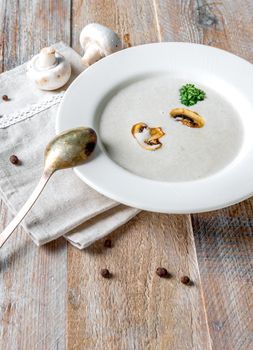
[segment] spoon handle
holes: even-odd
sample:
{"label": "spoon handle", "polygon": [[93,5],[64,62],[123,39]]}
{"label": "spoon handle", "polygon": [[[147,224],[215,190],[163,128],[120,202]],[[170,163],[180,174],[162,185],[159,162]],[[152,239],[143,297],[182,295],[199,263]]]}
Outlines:
{"label": "spoon handle", "polygon": [[50,178],[52,174],[53,173],[43,173],[43,174],[38,184],[34,190],[31,195],[15,217],[8,225],[0,235],[0,247],[4,246],[3,245],[18,225],[23,219],[32,207],[38,198],[47,183]]}

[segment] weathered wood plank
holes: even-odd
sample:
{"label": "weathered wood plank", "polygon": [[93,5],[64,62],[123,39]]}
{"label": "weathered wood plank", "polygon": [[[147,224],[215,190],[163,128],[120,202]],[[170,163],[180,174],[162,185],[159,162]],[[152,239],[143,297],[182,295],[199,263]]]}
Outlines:
{"label": "weathered wood plank", "polygon": [[[128,2],[121,0],[116,2],[110,1],[88,1],[74,0],[72,7],[73,8],[72,15],[73,15],[72,22],[73,29],[72,30],[72,47],[82,55],[82,50],[79,41],[80,30],[87,24],[93,22],[97,22],[106,26],[116,31],[121,37],[124,43],[124,35],[131,33],[130,38],[130,43],[143,44],[151,42],[155,42],[158,40],[157,33],[157,24],[152,2],[148,1],[142,2],[136,0],[132,0]],[[135,8],[137,12],[134,14],[133,12]]]}
{"label": "weathered wood plank", "polygon": [[[211,336],[213,343],[214,349],[253,349],[252,331],[253,326],[252,283],[252,272],[253,258],[252,254],[253,240],[252,227],[253,207],[252,199],[227,209],[218,211],[207,214],[193,215],[192,219],[201,279]],[[201,43],[225,49],[253,62],[253,53],[252,49],[253,31],[252,23],[253,15],[253,5],[252,1],[239,2],[226,0],[217,2],[205,1],[157,1],[157,15],[161,36],[164,40],[187,41]]]}
{"label": "weathered wood plank", "polygon": [[[64,349],[65,339],[65,304],[66,282],[66,243],[64,239],[53,242],[42,248],[37,248],[31,240],[23,230],[18,228],[9,241],[4,246],[1,250],[0,271],[0,348],[17,350],[22,349]],[[0,229],[2,231],[4,227],[11,218],[5,207],[1,204]]]}
{"label": "weathered wood plank", "polygon": [[71,0],[48,0],[44,1],[34,0],[24,0],[20,1],[16,0],[11,1],[3,0],[0,4],[0,54],[3,69],[8,70],[28,60],[32,55],[36,53],[42,48],[61,40],[69,44],[70,42],[70,27],[71,5]]}
{"label": "weathered wood plank", "polygon": [[252,1],[246,0],[242,2],[234,0],[226,0],[214,2],[209,0],[175,0],[171,1],[155,0],[155,5],[157,13],[158,25],[161,35],[162,40],[167,41],[183,41],[206,44],[227,50],[252,61],[253,57],[252,44],[252,33],[253,7]]}
{"label": "weathered wood plank", "polygon": [[[113,249],[105,249],[102,242],[97,243],[87,250],[81,252],[68,245],[68,300],[67,343],[69,349],[204,349],[210,348],[208,331],[202,303],[198,268],[190,220],[189,216],[175,216],[141,213],[138,217],[112,235],[114,245]],[[128,33],[131,46],[159,40],[155,7],[152,2],[122,1],[82,1],[74,0],[73,5],[73,23],[72,40],[74,48],[80,52],[79,33],[84,25],[94,21],[111,27],[123,37]],[[161,279],[154,273],[158,266],[165,266],[172,274],[172,279]],[[196,284],[192,287],[185,287],[178,280],[184,274],[189,274]],[[101,268],[109,268],[114,276],[111,280],[103,279],[100,275]]]}
{"label": "weathered wood plank", "polygon": [[[66,242],[62,239],[51,243],[40,249],[35,246],[22,229],[18,228],[11,238],[1,250],[0,269],[0,349],[65,349],[65,304],[66,282]],[[0,1],[0,70],[8,70],[27,60],[31,55],[36,53],[44,46],[59,40],[70,41],[70,1],[9,1]],[[5,206],[2,202],[0,208],[0,233],[7,224],[11,218]]]}
{"label": "weathered wood plank", "polygon": [[[114,247],[110,249],[103,248],[102,242],[97,243],[85,251],[78,251],[69,246],[68,253],[68,349],[90,349],[210,349],[208,330],[206,324],[201,297],[198,270],[192,237],[189,233],[191,229],[189,218],[182,216],[143,213],[113,234],[112,238]],[[160,279],[155,272],[158,266],[165,266],[173,276],[169,279]],[[181,276],[188,274],[196,284],[192,287],[184,286],[179,280]],[[100,274],[100,268],[108,268],[113,274],[113,278],[109,280],[104,279]]]}
{"label": "weathered wood plank", "polygon": [[236,349],[253,349],[253,343],[252,333],[253,329],[253,235],[253,200],[251,199],[240,204],[229,208],[211,213],[193,216],[193,224],[201,276],[204,292],[210,330],[215,348]]}

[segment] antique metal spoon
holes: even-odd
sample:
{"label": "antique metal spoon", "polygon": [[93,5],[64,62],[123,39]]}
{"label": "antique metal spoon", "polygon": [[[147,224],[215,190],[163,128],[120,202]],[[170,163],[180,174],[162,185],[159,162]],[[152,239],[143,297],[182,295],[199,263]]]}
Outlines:
{"label": "antique metal spoon", "polygon": [[73,167],[84,163],[91,154],[95,148],[97,140],[96,132],[90,128],[80,127],[78,128],[68,130],[58,135],[46,146],[45,153],[45,162],[43,174],[37,186],[27,201],[15,217],[0,235],[0,247],[2,247],[5,242],[32,207],[41,193],[53,173],[57,170]]}

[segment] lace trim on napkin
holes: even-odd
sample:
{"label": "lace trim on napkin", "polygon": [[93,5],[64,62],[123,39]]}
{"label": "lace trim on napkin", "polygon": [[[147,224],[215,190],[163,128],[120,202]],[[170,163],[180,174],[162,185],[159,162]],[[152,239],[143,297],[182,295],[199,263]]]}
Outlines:
{"label": "lace trim on napkin", "polygon": [[0,116],[0,128],[5,128],[18,122],[22,121],[35,115],[43,111],[60,102],[63,97],[64,93],[65,92],[63,92],[56,94],[52,95],[47,99],[41,102],[36,104],[30,105],[27,107],[16,112],[15,112],[8,114],[4,114]]}

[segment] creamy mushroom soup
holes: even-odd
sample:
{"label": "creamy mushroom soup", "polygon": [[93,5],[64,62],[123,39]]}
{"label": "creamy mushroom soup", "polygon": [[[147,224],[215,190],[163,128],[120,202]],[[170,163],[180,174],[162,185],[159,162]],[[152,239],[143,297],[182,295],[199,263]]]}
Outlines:
{"label": "creamy mushroom soup", "polygon": [[[182,106],[179,99],[179,88],[187,82],[176,79],[172,79],[168,76],[157,76],[138,81],[118,90],[106,104],[101,115],[99,133],[105,148],[111,158],[122,167],[140,176],[161,181],[187,181],[202,178],[221,170],[235,158],[239,151],[242,143],[243,129],[238,114],[230,103],[214,91],[204,86],[198,86],[206,92],[206,99],[191,107]],[[131,132],[132,126],[139,122],[147,123],[150,127],[161,127],[165,134],[161,140],[163,146],[154,151],[147,150],[139,145]],[[205,118],[205,125],[201,128],[190,128],[178,122],[169,115],[170,110],[177,107],[188,108],[198,113]]]}

